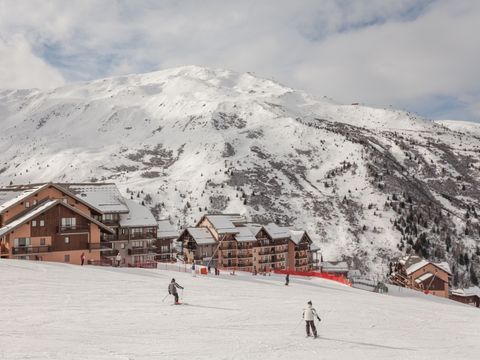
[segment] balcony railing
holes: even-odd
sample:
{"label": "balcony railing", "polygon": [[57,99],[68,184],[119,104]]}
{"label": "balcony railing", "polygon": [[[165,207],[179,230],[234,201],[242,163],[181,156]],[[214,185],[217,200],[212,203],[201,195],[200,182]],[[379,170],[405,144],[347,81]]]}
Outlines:
{"label": "balcony railing", "polygon": [[89,250],[101,250],[99,249],[105,248],[105,244],[103,243],[90,243],[88,244]]}
{"label": "balcony railing", "polygon": [[88,226],[57,226],[57,233],[61,233],[59,234],[66,233],[78,233],[87,232],[90,230]]}
{"label": "balcony railing", "polygon": [[251,253],[244,254],[240,253],[236,256],[240,259],[249,258],[253,257],[253,254]]}
{"label": "balcony railing", "polygon": [[132,249],[128,249],[128,255],[140,255],[151,254],[155,254],[156,248],[134,248]]}
{"label": "balcony railing", "polygon": [[118,254],[118,250],[110,249],[109,250],[105,250],[101,252],[101,256],[106,257],[113,257],[117,255]]}
{"label": "balcony railing", "polygon": [[[130,239],[156,239],[156,234],[153,232],[145,232],[143,233],[136,233],[130,234]],[[124,237],[125,235],[121,236]]]}
{"label": "balcony railing", "polygon": [[12,254],[15,255],[35,254],[49,252],[50,250],[50,246],[30,246],[28,247],[13,247],[12,250]]}

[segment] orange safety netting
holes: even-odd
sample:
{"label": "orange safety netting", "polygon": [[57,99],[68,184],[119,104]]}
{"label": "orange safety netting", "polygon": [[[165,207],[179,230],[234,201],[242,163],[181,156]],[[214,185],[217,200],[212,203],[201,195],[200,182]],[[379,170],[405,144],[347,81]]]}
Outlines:
{"label": "orange safety netting", "polygon": [[274,270],[274,273],[281,274],[288,274],[298,276],[317,277],[326,279],[338,282],[346,285],[351,286],[351,282],[346,279],[345,277],[331,274],[330,273],[314,271],[310,271],[302,272],[304,271],[282,270]]}

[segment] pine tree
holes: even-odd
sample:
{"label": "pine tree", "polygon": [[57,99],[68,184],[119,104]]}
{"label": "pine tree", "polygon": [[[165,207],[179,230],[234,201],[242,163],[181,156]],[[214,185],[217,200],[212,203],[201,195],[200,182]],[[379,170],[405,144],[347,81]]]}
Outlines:
{"label": "pine tree", "polygon": [[479,284],[478,278],[477,277],[473,266],[471,266],[470,269],[470,279],[473,285],[474,285],[478,286]]}

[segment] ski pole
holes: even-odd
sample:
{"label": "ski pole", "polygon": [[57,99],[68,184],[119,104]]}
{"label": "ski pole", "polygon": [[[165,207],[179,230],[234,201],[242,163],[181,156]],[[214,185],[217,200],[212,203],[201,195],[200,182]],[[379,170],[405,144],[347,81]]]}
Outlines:
{"label": "ski pole", "polygon": [[162,300],[163,303],[164,301],[170,294],[167,294]]}

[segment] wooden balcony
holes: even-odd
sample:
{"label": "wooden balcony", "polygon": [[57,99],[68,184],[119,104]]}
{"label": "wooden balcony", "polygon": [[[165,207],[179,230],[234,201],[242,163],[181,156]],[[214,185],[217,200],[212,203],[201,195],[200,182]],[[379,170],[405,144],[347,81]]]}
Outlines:
{"label": "wooden balcony", "polygon": [[57,226],[57,233],[59,234],[63,234],[82,233],[89,232],[90,230],[91,229],[87,226]]}
{"label": "wooden balcony", "polygon": [[50,251],[50,246],[30,246],[26,247],[21,246],[23,247],[13,247],[12,250],[12,254],[15,255],[21,255],[36,254],[48,252]]}
{"label": "wooden balcony", "polygon": [[156,248],[134,248],[132,249],[128,249],[128,255],[132,256],[133,255],[143,255],[150,254],[155,255]]}

